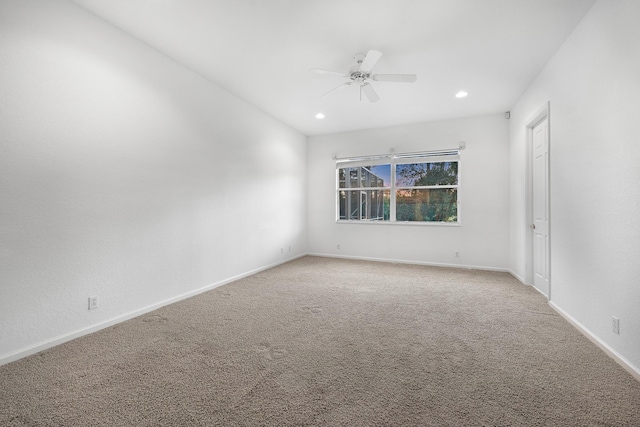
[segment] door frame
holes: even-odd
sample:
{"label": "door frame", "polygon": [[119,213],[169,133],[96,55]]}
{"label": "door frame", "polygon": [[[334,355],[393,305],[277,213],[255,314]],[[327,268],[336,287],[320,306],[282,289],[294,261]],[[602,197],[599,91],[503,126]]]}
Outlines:
{"label": "door frame", "polygon": [[[526,163],[525,167],[526,173],[525,193],[526,203],[525,209],[526,245],[525,278],[527,284],[538,290],[534,285],[534,269],[533,232],[529,227],[533,222],[533,131],[536,125],[546,118],[547,122],[547,136],[549,143],[548,150],[549,166],[551,164],[550,111],[550,103],[548,100],[544,105],[525,122],[526,136]],[[549,278],[549,287],[547,299],[551,301],[552,285],[551,252],[551,245],[549,244],[548,264]],[[549,203],[549,241],[551,244],[551,222],[551,205]],[[550,202],[550,176],[548,178],[547,204]],[[547,172],[550,175],[550,167]]]}

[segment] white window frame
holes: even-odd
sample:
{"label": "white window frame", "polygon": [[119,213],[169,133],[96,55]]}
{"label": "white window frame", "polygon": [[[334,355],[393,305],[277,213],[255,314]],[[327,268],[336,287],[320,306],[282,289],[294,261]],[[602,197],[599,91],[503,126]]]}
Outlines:
{"label": "white window frame", "polygon": [[[460,149],[390,154],[386,155],[364,156],[352,158],[336,158],[336,186],[335,201],[336,205],[335,216],[336,223],[361,224],[375,224],[416,225],[461,226],[461,159],[460,153]],[[456,188],[456,205],[457,221],[397,221],[396,216],[396,196],[397,190],[406,189],[418,190],[443,189]],[[360,219],[340,219],[340,191],[363,191],[370,190],[384,190],[390,192],[389,220],[372,220],[362,219],[362,212],[358,213]],[[440,163],[443,162],[458,162],[458,177],[456,185],[439,185],[404,187],[398,187],[396,181],[396,166],[400,164],[431,163]],[[340,180],[339,171],[344,168],[383,165],[390,164],[390,185],[386,187],[340,187]],[[345,175],[345,181],[349,178]]]}
{"label": "white window frame", "polygon": [[[362,207],[363,203],[362,196],[365,195],[365,203],[368,207],[368,201],[366,198],[367,191],[390,191],[390,187],[340,187],[340,179],[339,170],[342,168],[349,168],[371,166],[386,164],[386,162],[376,163],[366,162],[366,165],[360,162],[352,162],[346,166],[336,167],[336,188],[338,189],[336,193],[336,220],[344,222],[384,222],[388,223],[388,221],[373,219],[362,218],[363,214]],[[341,191],[352,192],[350,191],[357,193],[357,197],[359,210],[357,219],[340,219],[340,206],[339,195]],[[349,209],[347,202],[352,199],[348,196],[345,200],[345,209]],[[350,176],[345,175],[345,184],[350,180]],[[361,181],[360,174],[357,179]]]}

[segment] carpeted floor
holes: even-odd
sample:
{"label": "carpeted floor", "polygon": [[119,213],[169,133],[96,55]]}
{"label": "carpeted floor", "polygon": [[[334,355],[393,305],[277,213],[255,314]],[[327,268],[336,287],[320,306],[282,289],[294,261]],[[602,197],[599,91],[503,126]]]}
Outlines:
{"label": "carpeted floor", "polygon": [[1,367],[0,368],[0,426],[201,426],[323,426],[640,426],[640,384],[552,310],[541,295],[504,273],[305,257]]}

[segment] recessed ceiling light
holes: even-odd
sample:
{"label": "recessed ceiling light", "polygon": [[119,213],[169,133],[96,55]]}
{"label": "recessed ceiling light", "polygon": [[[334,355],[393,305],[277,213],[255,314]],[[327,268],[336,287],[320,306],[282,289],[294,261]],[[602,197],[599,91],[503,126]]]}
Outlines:
{"label": "recessed ceiling light", "polygon": [[326,117],[325,116],[323,113],[319,113],[314,116],[318,119],[322,119]]}
{"label": "recessed ceiling light", "polygon": [[463,98],[467,96],[468,94],[468,93],[464,91],[460,91],[454,96],[457,98]]}

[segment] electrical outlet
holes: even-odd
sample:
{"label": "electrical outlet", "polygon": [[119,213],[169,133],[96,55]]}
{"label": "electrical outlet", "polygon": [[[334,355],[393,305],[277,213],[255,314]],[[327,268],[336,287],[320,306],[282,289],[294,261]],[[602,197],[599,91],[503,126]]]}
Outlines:
{"label": "electrical outlet", "polygon": [[88,298],[88,308],[89,310],[93,310],[98,308],[98,297],[96,296],[92,296]]}
{"label": "electrical outlet", "polygon": [[282,247],[281,249],[281,254],[285,253],[284,252],[284,250]]}
{"label": "electrical outlet", "polygon": [[455,252],[455,257],[460,257],[460,252]]}
{"label": "electrical outlet", "polygon": [[340,249],[340,244],[337,244],[337,249]]}
{"label": "electrical outlet", "polygon": [[620,333],[619,326],[619,320],[617,317],[613,316],[612,317],[612,329],[614,333],[618,334]]}

